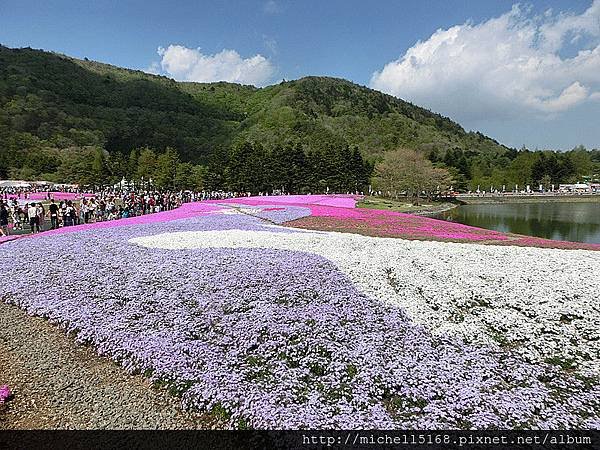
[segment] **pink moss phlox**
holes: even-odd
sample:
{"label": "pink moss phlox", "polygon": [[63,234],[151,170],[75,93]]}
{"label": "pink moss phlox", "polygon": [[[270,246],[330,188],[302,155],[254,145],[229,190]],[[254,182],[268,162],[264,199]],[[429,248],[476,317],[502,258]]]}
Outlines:
{"label": "pink moss phlox", "polygon": [[450,222],[391,211],[356,208],[355,204],[358,196],[299,195],[289,195],[291,196],[253,197],[230,199],[220,202],[243,204],[250,206],[256,206],[270,204],[310,207],[312,217],[328,217],[338,219],[347,220],[349,224],[356,223],[362,226],[376,228],[384,235],[410,235],[414,237],[477,241],[492,240],[504,241],[510,239],[506,234]]}
{"label": "pink moss phlox", "polygon": [[360,197],[355,195],[286,195],[284,196],[263,196],[245,197],[210,201],[216,203],[232,203],[245,204],[250,206],[254,206],[267,204],[286,205],[300,206],[317,205],[328,206],[342,208],[355,208],[356,202]]}
{"label": "pink moss phlox", "polygon": [[55,230],[51,230],[36,234],[0,237],[0,244],[9,241],[21,238],[41,236],[47,236],[68,233],[122,226],[158,223],[191,218],[214,213],[225,209],[220,206],[203,202],[195,202],[193,203],[187,203],[174,210],[110,221],[92,223],[60,228]]}
{"label": "pink moss phlox", "polygon": [[8,385],[4,385],[0,386],[0,404],[2,404],[6,402],[12,395],[12,393]]}

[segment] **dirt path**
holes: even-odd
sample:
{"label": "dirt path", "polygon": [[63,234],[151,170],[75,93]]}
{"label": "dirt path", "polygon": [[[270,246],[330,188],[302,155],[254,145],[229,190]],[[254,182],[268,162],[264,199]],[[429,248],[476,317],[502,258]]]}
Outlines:
{"label": "dirt path", "polygon": [[15,395],[13,399],[0,408],[0,429],[189,429],[210,428],[215,423],[207,417],[182,411],[179,405],[179,400],[162,391],[154,389],[148,381],[139,375],[130,375],[110,360],[99,356],[90,348],[77,344],[63,332],[43,319],[29,316],[17,307],[0,302],[0,385],[8,384]]}

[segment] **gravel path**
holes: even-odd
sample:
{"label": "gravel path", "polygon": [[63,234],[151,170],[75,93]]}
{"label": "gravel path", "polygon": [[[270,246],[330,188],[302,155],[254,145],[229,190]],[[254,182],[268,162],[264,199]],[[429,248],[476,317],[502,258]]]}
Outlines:
{"label": "gravel path", "polygon": [[13,399],[0,408],[0,429],[188,429],[211,428],[211,421],[206,417],[181,411],[179,400],[164,391],[153,389],[150,383],[140,375],[130,375],[108,359],[96,355],[93,349],[77,344],[62,331],[40,318],[29,316],[17,307],[0,302],[0,384],[8,384],[15,394]]}

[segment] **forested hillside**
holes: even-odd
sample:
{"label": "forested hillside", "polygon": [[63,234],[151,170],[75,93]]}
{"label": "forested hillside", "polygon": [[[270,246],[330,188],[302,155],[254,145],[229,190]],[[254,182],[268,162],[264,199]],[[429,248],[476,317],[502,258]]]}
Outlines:
{"label": "forested hillside", "polygon": [[[252,152],[274,173],[282,167],[276,177],[258,181],[266,187],[279,184],[288,177],[298,179],[298,189],[320,189],[325,186],[346,189],[367,184],[372,164],[386,151],[401,147],[412,148],[425,154],[435,163],[452,167],[460,184],[466,187],[499,176],[497,169],[506,170],[518,153],[479,133],[468,132],[451,120],[391,96],[339,79],[320,77],[309,77],[263,88],[225,83],[180,83],[164,77],[32,49],[11,49],[0,46],[0,178],[40,178],[65,182],[111,182],[124,176],[133,177],[150,169],[137,167],[136,157],[144,147],[150,149],[157,158],[169,148],[175,149],[179,164],[188,164],[186,171],[195,170],[213,188],[229,188],[258,182],[248,174],[235,175]],[[291,173],[285,162],[293,159],[295,167],[304,160],[303,173]]]}

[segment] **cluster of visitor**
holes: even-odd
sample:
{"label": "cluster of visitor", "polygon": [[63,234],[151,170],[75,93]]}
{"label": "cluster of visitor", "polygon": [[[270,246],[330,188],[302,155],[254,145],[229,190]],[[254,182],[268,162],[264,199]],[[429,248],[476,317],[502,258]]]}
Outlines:
{"label": "cluster of visitor", "polygon": [[30,199],[33,194],[38,194],[43,193],[46,200],[50,200],[53,194],[57,192],[75,194],[79,193],[78,189],[71,187],[62,187],[55,192],[49,192],[47,187],[34,185],[27,187],[0,187],[0,198],[6,202],[8,200],[14,198],[25,201]]}
{"label": "cluster of visitor", "polygon": [[[7,202],[0,200],[0,237],[10,235],[12,231],[21,231],[28,229],[33,233],[38,233],[44,229],[44,221],[47,216],[48,212],[41,202],[33,202],[22,205],[14,199]],[[9,226],[9,223],[12,223],[12,230]]]}
{"label": "cluster of visitor", "polygon": [[178,207],[183,203],[191,201],[189,193],[182,192],[174,193],[157,191],[140,193],[132,192],[124,193],[102,192],[91,198],[85,198],[80,202],[79,219],[80,223],[86,223],[125,218],[172,210]]}
{"label": "cluster of visitor", "polygon": [[6,203],[0,200],[0,236],[5,236],[10,234],[10,230],[9,223],[12,222],[12,230],[25,230],[25,223],[32,232],[40,232],[42,228],[43,220],[46,214],[46,210],[41,202],[37,203],[29,203],[22,206],[15,199]]}
{"label": "cluster of visitor", "polygon": [[[198,192],[186,191],[173,192],[167,191],[144,191],[109,189],[91,193],[81,193],[71,192],[78,198],[71,200],[61,199],[67,191],[51,192],[41,191],[34,188],[1,188],[0,193],[0,237],[15,233],[29,232],[33,233],[84,224],[115,220],[172,210],[184,203],[211,200],[219,200],[252,195],[247,193],[220,191],[202,191]],[[31,195],[43,193],[43,200],[30,201]]]}
{"label": "cluster of visitor", "polygon": [[197,198],[193,201],[216,200],[222,200],[232,198],[237,198],[241,197],[250,196],[250,193],[242,192],[220,191],[202,191],[195,194]]}
{"label": "cluster of visitor", "polygon": [[131,192],[118,197],[104,193],[94,195],[86,194],[81,200],[55,200],[51,192],[49,202],[31,202],[23,203],[16,196],[6,201],[0,201],[0,236],[8,235],[11,231],[8,224],[12,223],[12,231],[21,231],[28,230],[32,233],[37,233],[44,230],[105,221],[131,217],[175,209],[184,202],[190,201],[189,196],[184,193],[162,193],[156,192],[139,194]]}
{"label": "cluster of visitor", "polygon": [[[93,192],[83,192],[65,185],[53,192],[44,187],[34,185],[30,187],[0,187],[0,237],[13,233],[20,234],[27,232],[33,233],[84,224],[109,221],[172,210],[184,203],[235,198],[251,196],[250,192],[216,191],[182,191],[174,192],[168,191],[107,188]],[[286,195],[281,191],[261,192],[257,195]]]}

